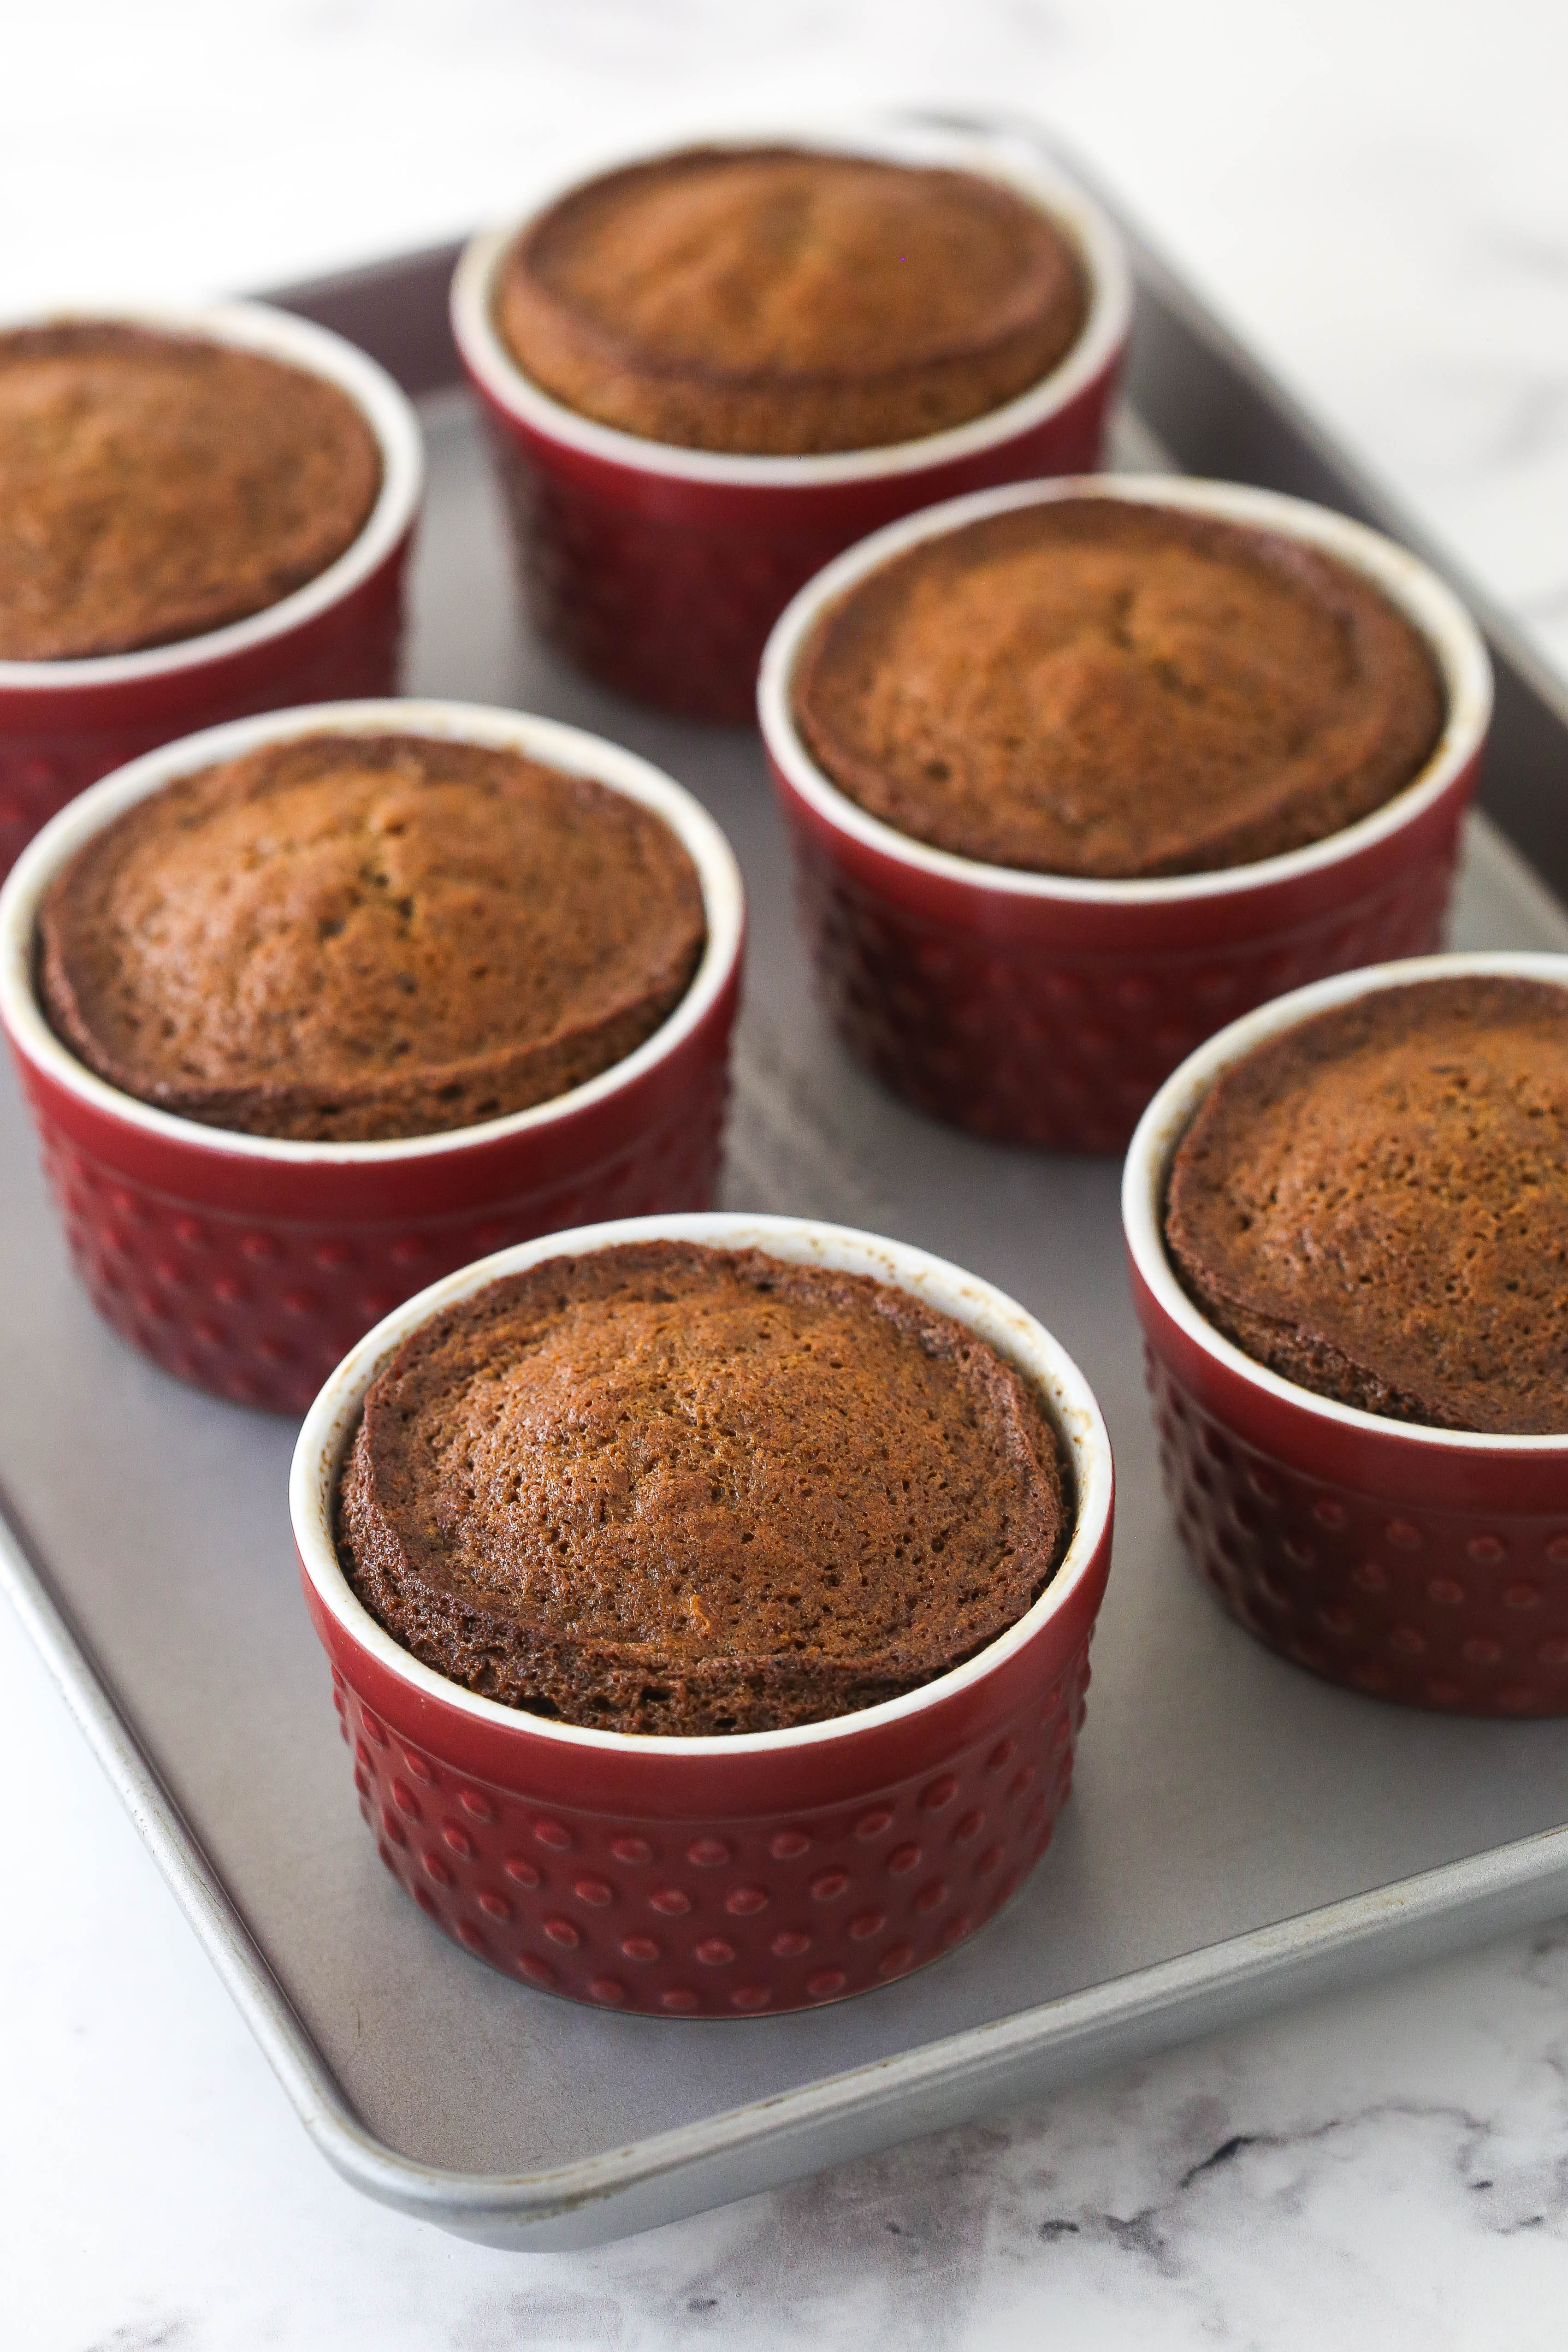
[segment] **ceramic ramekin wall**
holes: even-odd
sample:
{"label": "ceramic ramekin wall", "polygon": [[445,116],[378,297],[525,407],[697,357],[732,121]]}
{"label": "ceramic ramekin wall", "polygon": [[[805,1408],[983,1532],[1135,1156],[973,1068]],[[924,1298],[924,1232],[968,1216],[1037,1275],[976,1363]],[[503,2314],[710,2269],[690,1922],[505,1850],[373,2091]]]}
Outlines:
{"label": "ceramic ramekin wall", "polygon": [[[913,1247],[804,1220],[718,1214],[608,1223],[506,1251],[436,1285],[377,1327],[335,1372],[307,1416],[295,1457],[290,1497],[307,1601],[331,1664],[336,1699],[362,1811],[386,1865],[436,1924],[482,1958],[533,1985],[611,2007],[670,2016],[732,2017],[810,2006],[890,1981],[953,1948],[1004,1903],[1046,1847],[1069,1786],[1089,1675],[1087,1652],[1110,1561],[1113,1469],[1103,1422],[1083,1377],[1038,1322],[988,1285]],[[332,1535],[335,1482],[370,1383],[413,1328],[498,1276],[549,1257],[662,1236],[841,1267],[900,1285],[967,1324],[1019,1366],[1046,1402],[1070,1465],[1077,1516],[1069,1549],[1042,1596],[1019,1622],[967,1664],[897,1700],[803,1728],[725,1738],[637,1737],[578,1728],[504,1706],[444,1680],[401,1648],[361,1606],[340,1568]]]}
{"label": "ceramic ramekin wall", "polygon": [[[1429,951],[1441,942],[1463,813],[1473,790],[1492,708],[1490,665],[1480,635],[1458,601],[1423,564],[1387,540],[1328,510],[1254,488],[1176,478],[1102,477],[1017,486],[955,501],[887,529],[836,561],[797,595],[771,635],[762,666],[758,699],[771,769],[793,836],[801,915],[828,1008],[850,1048],[885,1084],[925,1112],[998,1139],[1054,1149],[1118,1151],[1161,1080],[1216,1026],[1286,989],[1371,961]],[[802,649],[822,614],[859,581],[905,549],[1011,507],[1088,496],[1158,503],[1300,539],[1364,574],[1416,625],[1431,647],[1448,700],[1444,734],[1424,771],[1381,810],[1323,841],[1245,866],[1162,880],[1080,880],[979,864],[925,845],[876,820],[837,789],[810,757],[793,721],[792,680]]]}
{"label": "ceramic ramekin wall", "polygon": [[1468,972],[1508,973],[1568,987],[1568,957],[1504,952],[1427,958],[1347,974],[1300,990],[1224,1029],[1179,1068],[1149,1104],[1127,1155],[1122,1199],[1131,1270],[1167,1487],[1186,1549],[1223,1607],[1254,1635],[1308,1670],[1363,1692],[1437,1710],[1502,1717],[1568,1714],[1568,1435],[1521,1438],[1458,1433],[1370,1415],[1305,1391],[1254,1362],[1210,1326],[1179,1284],[1163,1243],[1163,1210],[1169,1162],[1180,1138],[1219,1075],[1259,1044],[1331,1007],[1386,988]]}
{"label": "ceramic ramekin wall", "polygon": [[[107,1320],[169,1371],[238,1402],[301,1412],[345,1349],[402,1298],[477,1254],[591,1217],[706,1207],[716,1180],[743,945],[744,907],[739,873],[726,839],[689,793],[646,762],[599,738],[543,719],[456,704],[409,700],[339,704],[235,722],[165,748],[99,783],[61,813],[26,851],[0,895],[0,1017],[17,1063],[78,1274]],[[613,787],[653,809],[681,839],[699,871],[708,926],[707,946],[689,991],[667,1021],[638,1050],[584,1085],[536,1108],[460,1130],[399,1140],[322,1145],[231,1133],[156,1110],[99,1080],[68,1051],[45,1023],[33,986],[36,909],[54,877],[94,831],[173,778],[280,740],[326,730],[434,735],[507,748]]]}
{"label": "ceramic ramekin wall", "polygon": [[145,651],[90,658],[35,662],[0,660],[0,876],[47,818],[85,786],[144,751],[233,717],[304,703],[393,693],[398,683],[405,566],[423,487],[423,445],[416,413],[389,375],[352,344],[327,331],[261,304],[235,303],[189,314],[134,313],[134,323],[256,351],[324,378],[352,397],[378,438],[383,467],[381,493],[363,528],[348,550],[315,579],[258,614],[218,630]]}
{"label": "ceramic ramekin wall", "polygon": [[1032,150],[1009,139],[908,129],[837,137],[816,131],[782,134],[801,146],[963,168],[1001,179],[1044,209],[1075,243],[1090,289],[1090,311],[1077,343],[1048,378],[995,412],[919,441],[821,456],[739,456],[663,445],[591,422],[550,399],[517,368],[492,320],[497,269],[528,221],[476,239],[464,254],[453,288],[453,321],[460,352],[491,418],[523,576],[536,625],[581,667],[628,695],[693,716],[736,720],[749,719],[758,662],[769,628],[791,594],[836,552],[892,519],[982,485],[1092,467],[1131,321],[1131,282],[1118,236],[1098,207]]}

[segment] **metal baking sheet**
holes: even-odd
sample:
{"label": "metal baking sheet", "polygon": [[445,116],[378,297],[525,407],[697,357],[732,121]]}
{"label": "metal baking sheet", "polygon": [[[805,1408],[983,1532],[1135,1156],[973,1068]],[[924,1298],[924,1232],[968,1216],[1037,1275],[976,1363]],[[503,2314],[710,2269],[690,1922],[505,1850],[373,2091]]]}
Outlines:
{"label": "metal baking sheet", "polygon": [[[1484,1724],[1422,1717],[1327,1688],[1270,1655],[1224,1618],[1184,1565],[1162,1496],[1121,1255],[1115,1164],[1017,1153],[950,1133],[901,1108],[849,1064],[813,1008],[789,903],[785,852],[755,736],[664,720],[590,687],[530,642],[515,608],[497,502],[466,397],[436,388],[424,400],[433,480],[416,575],[411,688],[543,710],[632,745],[695,789],[727,830],[745,866],[753,923],[724,1200],[731,1206],[818,1213],[913,1240],[996,1280],[1043,1318],[1083,1365],[1107,1412],[1120,1475],[1116,1547],[1075,1791],[1047,1859],[999,1917],[961,1950],[899,1986],[800,2017],[701,2024],[601,2015],[506,1981],[448,1944],[382,1872],[359,1817],[320,1655],[298,1591],[285,1501],[293,1426],[202,1398],[154,1371],[99,1323],[70,1276],[16,1088],[0,1081],[0,1299],[11,1344],[0,1350],[0,1576],[323,2153],[359,2188],[450,2229],[504,2246],[595,2243],[730,2199],[1315,1990],[1568,1909],[1568,1723]],[[300,306],[400,349],[415,387],[442,381],[441,264],[427,259],[298,297]],[[1457,942],[1568,949],[1568,917],[1499,833],[1479,821],[1470,828]],[[1195,306],[1165,277],[1153,292],[1212,370],[1289,439],[1301,427],[1249,364],[1231,381]],[[1568,730],[1516,667],[1541,720],[1536,748],[1564,773]],[[1157,457],[1147,425],[1124,422],[1123,461]]]}

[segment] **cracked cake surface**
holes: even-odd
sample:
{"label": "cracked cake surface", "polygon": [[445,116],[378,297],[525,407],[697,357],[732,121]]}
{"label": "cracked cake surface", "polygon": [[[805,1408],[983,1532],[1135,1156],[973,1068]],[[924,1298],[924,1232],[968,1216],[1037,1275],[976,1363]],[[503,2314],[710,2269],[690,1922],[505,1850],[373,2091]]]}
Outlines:
{"label": "cracked cake surface", "polygon": [[382,458],[375,435],[355,402],[336,383],[262,352],[120,322],[66,321],[0,333],[0,659],[43,662],[129,653],[184,640],[256,614],[314,579],[345,551],[363,529],[382,488]]}
{"label": "cracked cake surface", "polygon": [[622,1060],[667,1019],[692,982],[706,937],[700,880],[685,845],[653,811],[595,781],[549,769],[512,751],[423,737],[319,734],[277,743],[166,785],[96,833],[50,886],[38,917],[37,990],[46,1018],[69,1050],[110,1084],[158,1108],[223,1129],[302,1140],[376,1140],[453,1129],[543,1104]]}
{"label": "cracked cake surface", "polygon": [[1030,1383],[975,1333],[888,1283],[745,1252],[656,1240],[547,1261],[483,1289],[413,1332],[373,1384],[339,1487],[339,1556],[361,1600],[402,1644],[444,1676],[500,1702],[582,1726],[684,1736],[772,1729],[836,1717],[915,1688],[981,1650],[1030,1608],[1061,1556],[1071,1516],[1056,1437]]}
{"label": "cracked cake surface", "polygon": [[1358,1409],[1426,1425],[1498,1434],[1568,1433],[1568,992],[1520,977],[1470,974],[1390,988],[1320,1014],[1264,1043],[1222,1076],[1207,1095],[1173,1156],[1164,1217],[1167,1246],[1182,1284],[1208,1320],[1249,1356],[1296,1384]]}
{"label": "cracked cake surface", "polygon": [[1186,874],[1240,865],[1304,845],[1367,815],[1413,780],[1436,749],[1445,719],[1444,690],[1422,635],[1368,580],[1297,541],[1188,512],[1115,499],[1066,497],[984,518],[905,550],[852,585],[821,618],[800,656],[791,693],[796,723],[814,761],[850,799],[908,836],[969,859],[1041,873],[1116,878]]}
{"label": "cracked cake surface", "polygon": [[1000,407],[1051,373],[1080,335],[1088,308],[1082,268],[1069,237],[1021,194],[977,173],[780,146],[687,151],[613,171],[567,194],[528,226],[500,264],[495,302],[496,328],[516,363],[556,400],[594,420],[654,441],[735,453],[806,454],[880,446],[922,437]]}

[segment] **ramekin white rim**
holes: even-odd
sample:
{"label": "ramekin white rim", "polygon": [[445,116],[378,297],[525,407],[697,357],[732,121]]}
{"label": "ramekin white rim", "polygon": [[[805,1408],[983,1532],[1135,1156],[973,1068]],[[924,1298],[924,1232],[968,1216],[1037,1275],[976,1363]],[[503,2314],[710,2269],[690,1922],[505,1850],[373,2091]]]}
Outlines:
{"label": "ramekin white rim", "polygon": [[[383,1166],[476,1149],[569,1118],[634,1081],[682,1044],[705,1018],[734,972],[744,938],[744,894],[738,866],[726,836],[691,793],[650,762],[601,737],[554,720],[489,707],[429,699],[389,698],[314,705],[225,722],[147,753],[88,789],[61,809],[26,846],[0,891],[0,1024],[32,1062],[92,1108],[166,1140],[247,1160],[312,1166]],[[163,1111],[114,1087],[78,1061],[49,1027],[37,1003],[34,982],[34,937],[37,908],[54,877],[90,836],[121,812],[178,777],[283,740],[327,732],[423,736],[509,749],[622,793],[662,816],[691,856],[702,887],[708,937],[693,982],[667,1020],[631,1054],[570,1091],[508,1116],[434,1134],[375,1141],[317,1142],[243,1134]]]}
{"label": "ramekin white rim", "polygon": [[[1127,339],[1132,319],[1133,285],[1121,239],[1104,212],[1067,175],[1016,137],[910,125],[855,128],[820,124],[739,132],[733,129],[679,143],[727,149],[779,141],[820,152],[861,153],[891,161],[952,165],[1001,181],[1043,209],[1070,236],[1082,263],[1090,294],[1088,312],[1077,340],[1051,373],[998,409],[924,438],[856,450],[811,455],[745,455],[694,449],[638,436],[590,420],[555,400],[526,376],[502,343],[491,316],[495,273],[503,255],[536,217],[591,174],[575,171],[513,222],[474,237],[460,257],[452,288],[452,327],[465,362],[490,396],[526,425],[587,457],[658,477],[737,488],[794,488],[850,484],[925,472],[964,460],[1028,432],[1061,410],[1103,371]],[[668,142],[619,156],[610,170],[647,161],[674,151]]]}
{"label": "ramekin white rim", "polygon": [[[758,681],[758,719],[766,747],[795,792],[833,827],[884,856],[941,879],[1019,898],[1092,907],[1153,907],[1229,896],[1285,883],[1363,852],[1418,817],[1442,794],[1484,741],[1492,706],[1491,667],[1484,641],[1463,604],[1430,569],[1396,542],[1329,509],[1254,487],[1176,476],[1092,475],[1026,482],[977,492],[924,509],[869,535],[813,576],[785,608],[766,643]],[[1115,880],[1057,876],[981,863],[921,842],[876,818],[834,785],[809,753],[793,721],[793,675],[809,635],[825,609],[895,555],[990,516],[1025,507],[1079,498],[1100,498],[1185,509],[1289,537],[1319,549],[1368,579],[1418,628],[1437,663],[1448,703],[1442,734],[1420,773],[1379,809],[1317,842],[1249,864],[1180,876]]]}
{"label": "ramekin white rim", "polygon": [[142,683],[226,659],[287,634],[338,603],[374,572],[407,530],[418,509],[424,482],[423,446],[417,416],[409,399],[384,369],[343,337],[264,303],[231,302],[187,311],[136,308],[105,310],[74,309],[57,315],[10,318],[4,329],[78,323],[123,324],[221,343],[277,358],[332,383],[349,394],[375,433],[382,461],[382,483],[371,514],[350,546],[313,579],[256,614],[214,630],[136,652],[57,660],[0,660],[0,693],[42,690],[58,692]]}
{"label": "ramekin white rim", "polygon": [[1213,1328],[1181,1286],[1168,1258],[1163,1233],[1164,1197],[1170,1160],[1205,1096],[1221,1075],[1265,1040],[1334,1006],[1388,989],[1469,974],[1497,974],[1546,982],[1568,990],[1568,954],[1518,950],[1443,953],[1365,967],[1308,984],[1247,1013],[1219,1031],[1185,1060],[1152,1097],[1134,1131],[1124,1167],[1121,1206],[1126,1244],[1134,1267],[1161,1309],[1188,1339],[1228,1370],[1262,1392],[1323,1423],[1387,1441],[1479,1455],[1568,1455],[1568,1434],[1518,1435],[1450,1431],[1373,1414],[1308,1391],[1258,1363]]}
{"label": "ramekin white rim", "polygon": [[[1079,1368],[1038,1320],[995,1286],[916,1247],[817,1220],[725,1212],[609,1221],[538,1238],[484,1258],[427,1287],[375,1325],[331,1374],[307,1414],[292,1458],[289,1492],[294,1535],[312,1589],[343,1631],[414,1693],[444,1701],[479,1723],[620,1757],[732,1757],[821,1746],[909,1717],[974,1685],[1015,1654],[1067,1603],[1085,1579],[1109,1522],[1114,1481],[1110,1442],[1097,1402]],[[481,1696],[433,1671],[395,1643],[354,1595],[339,1564],[331,1530],[337,1475],[371,1383],[413,1328],[493,1280],[550,1258],[664,1237],[734,1249],[756,1247],[780,1258],[865,1273],[911,1292],[978,1332],[1018,1367],[1045,1398],[1071,1464],[1075,1520],[1068,1549],[1043,1593],[1026,1613],[973,1659],[901,1697],[812,1725],[765,1732],[688,1737],[617,1733],[562,1724]]]}

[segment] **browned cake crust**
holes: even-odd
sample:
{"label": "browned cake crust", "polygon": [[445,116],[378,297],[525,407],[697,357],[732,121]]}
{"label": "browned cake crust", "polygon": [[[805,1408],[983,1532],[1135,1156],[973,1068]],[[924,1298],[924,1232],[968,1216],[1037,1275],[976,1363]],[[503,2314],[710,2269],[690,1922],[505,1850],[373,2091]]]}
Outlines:
{"label": "browned cake crust", "polygon": [[894,1697],[970,1657],[1029,1609],[1064,1549],[1068,1512],[1054,1435],[1022,1377],[972,1332],[893,1286],[760,1255],[660,1241],[551,1261],[496,1283],[416,1332],[371,1387],[338,1502],[340,1559],[359,1597],[398,1642],[439,1673],[499,1702],[587,1727],[684,1736],[771,1729],[823,1719]]}
{"label": "browned cake crust", "polygon": [[688,151],[612,173],[574,190],[538,219],[502,262],[496,301],[496,327],[517,364],[556,399],[588,417],[655,441],[730,452],[799,454],[879,446],[925,436],[996,409],[1049,373],[1078,338],[1088,310],[1082,270],[1071,243],[1038,209],[998,184],[975,174],[780,148]]}
{"label": "browned cake crust", "polygon": [[1040,873],[1107,877],[1169,876],[1241,865],[1315,841],[1368,814],[1413,780],[1430,757],[1444,725],[1445,696],[1426,643],[1383,595],[1343,566],[1284,538],[1119,499],[1068,499],[994,516],[907,551],[865,578],[824,616],[801,656],[794,688],[795,720],[816,762],[849,797],[902,833],[964,857]]}
{"label": "browned cake crust", "polygon": [[0,659],[52,661],[129,652],[193,637],[260,612],[318,576],[361,531],[380,491],[382,469],[378,441],[356,405],[340,387],[265,355],[120,324],[77,322],[0,333]]}
{"label": "browned cake crust", "polygon": [[706,937],[700,883],[685,849],[661,819],[620,793],[503,751],[419,738],[319,735],[275,745],[170,784],[95,835],[54,882],[38,918],[38,991],[50,1026],[80,1060],[122,1091],[183,1117],[246,1133],[320,1140],[373,1140],[460,1128],[549,1100],[623,1058],[661,1025],[690,985]]}
{"label": "browned cake crust", "polygon": [[1568,1433],[1568,993],[1555,986],[1504,977],[1462,976],[1398,987],[1324,1013],[1260,1047],[1218,1081],[1178,1147],[1169,1177],[1165,1233],[1177,1275],[1207,1318],[1253,1359],[1307,1389],[1373,1413],[1457,1430],[1517,1434]]}

